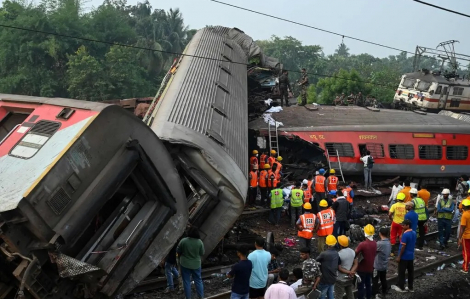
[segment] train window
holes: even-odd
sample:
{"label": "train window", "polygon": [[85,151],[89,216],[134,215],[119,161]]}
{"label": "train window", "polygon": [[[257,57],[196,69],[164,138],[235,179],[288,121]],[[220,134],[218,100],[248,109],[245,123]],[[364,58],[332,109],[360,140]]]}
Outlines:
{"label": "train window", "polygon": [[446,158],[449,160],[466,160],[468,157],[468,147],[466,146],[447,146],[446,153]]}
{"label": "train window", "polygon": [[460,98],[451,98],[451,101],[449,106],[452,107],[459,107],[460,103]]}
{"label": "train window", "polygon": [[346,157],[354,157],[354,152],[353,147],[351,143],[325,143],[325,146],[329,156],[336,156],[337,152],[339,156]]}
{"label": "train window", "polygon": [[423,81],[420,81],[417,86],[417,89],[421,91],[427,91],[431,85],[431,83]]}
{"label": "train window", "polygon": [[62,123],[41,120],[35,124],[17,144],[12,149],[9,154],[12,156],[25,159],[28,159],[34,156],[44,145],[57,131],[60,127]]}
{"label": "train window", "polygon": [[416,81],[415,79],[405,78],[402,84],[405,88],[408,88],[413,87]]}
{"label": "train window", "polygon": [[374,143],[368,143],[366,144],[359,144],[359,149],[361,153],[362,154],[366,154],[364,153],[367,149],[371,153],[372,157],[377,158],[384,158],[384,149],[382,144]]}
{"label": "train window", "polygon": [[409,144],[392,144],[390,145],[389,146],[389,153],[391,158],[394,159],[414,159],[414,150],[413,145]]}
{"label": "train window", "polygon": [[442,159],[442,147],[438,145],[419,145],[419,157],[420,159],[429,160],[438,160]]}
{"label": "train window", "polygon": [[453,95],[462,95],[463,93],[464,88],[454,87],[453,90]]}
{"label": "train window", "polygon": [[435,94],[441,94],[442,88],[442,86],[438,86],[435,92]]}

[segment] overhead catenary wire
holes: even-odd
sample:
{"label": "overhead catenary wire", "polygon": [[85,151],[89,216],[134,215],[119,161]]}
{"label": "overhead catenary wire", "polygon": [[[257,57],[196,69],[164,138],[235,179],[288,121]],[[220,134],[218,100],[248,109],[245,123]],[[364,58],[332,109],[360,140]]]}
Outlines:
{"label": "overhead catenary wire", "polygon": [[[18,30],[55,36],[59,37],[68,38],[79,40],[106,44],[114,46],[118,46],[137,49],[157,52],[179,56],[183,56],[195,58],[199,59],[203,59],[222,62],[242,65],[247,66],[251,66],[244,62],[230,61],[214,58],[195,55],[163,50],[154,49],[150,48],[126,44],[100,40],[84,37],[57,33],[33,29],[22,27],[3,24],[0,24],[0,27],[11,29]],[[311,73],[307,72],[308,75],[323,77],[334,78],[354,82],[360,82],[373,85],[396,89],[396,87],[390,85],[382,84],[364,80],[356,80],[339,76],[316,73]],[[285,71],[296,73],[301,73],[300,71],[294,70],[287,70]]]}
{"label": "overhead catenary wire", "polygon": [[459,15],[470,18],[470,15],[466,14],[456,11],[452,10],[439,6],[426,2],[418,0],[412,0],[412,1],[428,6],[436,8],[442,10]]}

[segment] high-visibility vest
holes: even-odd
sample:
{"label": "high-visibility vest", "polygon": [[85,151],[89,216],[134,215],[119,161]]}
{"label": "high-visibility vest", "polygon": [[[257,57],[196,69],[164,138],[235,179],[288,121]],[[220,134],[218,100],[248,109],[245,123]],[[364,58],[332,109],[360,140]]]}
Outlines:
{"label": "high-visibility vest", "polygon": [[418,197],[417,197],[412,200],[414,205],[415,212],[418,214],[418,219],[419,221],[423,221],[427,220],[426,207],[424,200]]}
{"label": "high-visibility vest", "polygon": [[332,175],[330,175],[327,179],[327,185],[328,191],[331,191],[335,190],[336,192],[337,188],[338,178],[336,176]]}
{"label": "high-visibility vest", "polygon": [[318,236],[327,236],[333,234],[334,218],[335,212],[330,209],[326,209],[319,212],[318,212],[317,216],[320,222],[320,224],[317,233]]}
{"label": "high-visibility vest", "polygon": [[353,199],[350,194],[350,193],[352,189],[349,185],[348,187],[347,187],[343,190],[345,190],[345,195],[346,199],[349,203],[353,203]]}
{"label": "high-visibility vest", "polygon": [[273,163],[274,165],[275,159],[275,158],[271,156],[268,158],[268,163],[272,168]]}
{"label": "high-visibility vest", "polygon": [[250,166],[252,170],[253,168],[254,165],[258,165],[258,158],[256,156],[252,156],[250,159]]}
{"label": "high-visibility vest", "polygon": [[264,170],[263,169],[260,173],[259,182],[259,186],[263,188],[266,188],[268,185],[268,171]]}
{"label": "high-visibility vest", "polygon": [[277,165],[276,170],[277,171],[281,171],[282,169],[282,164],[280,162],[276,161],[272,163],[274,164],[272,165],[276,164]]}
{"label": "high-visibility vest", "polygon": [[315,184],[315,192],[324,193],[325,191],[325,177],[322,175],[317,175],[314,180]]}
{"label": "high-visibility vest", "polygon": [[310,202],[310,201],[312,197],[312,195],[310,191],[310,187],[309,189],[303,190],[304,194],[304,200],[305,204],[306,202]]}
{"label": "high-visibility vest", "polygon": [[302,199],[303,191],[299,189],[292,189],[291,192],[291,206],[294,207],[301,207],[303,203]]}
{"label": "high-visibility vest", "polygon": [[278,188],[271,191],[271,209],[278,208],[282,207],[284,201],[282,189]]}
{"label": "high-visibility vest", "polygon": [[[438,218],[449,219],[450,221],[453,217],[453,213],[451,212],[438,212]],[[452,199],[448,198],[447,203],[445,202],[443,198],[440,201],[441,208],[450,208],[452,204]]]}
{"label": "high-visibility vest", "polygon": [[277,187],[278,182],[277,179],[276,174],[271,170],[269,170],[268,173],[268,187],[273,188]]}
{"label": "high-visibility vest", "polygon": [[309,190],[311,190],[312,184],[313,184],[313,180],[308,180],[307,183],[308,181],[307,185]]}
{"label": "high-visibility vest", "polygon": [[301,231],[298,231],[298,236],[305,239],[311,239],[313,236],[313,232],[315,225],[316,216],[314,214],[310,213],[304,213],[304,214],[300,216],[301,224],[303,228]]}
{"label": "high-visibility vest", "polygon": [[277,181],[280,182],[281,180],[280,168],[277,168],[275,172]]}
{"label": "high-visibility vest", "polygon": [[258,172],[256,171],[250,171],[249,177],[250,183],[250,187],[254,187],[253,188],[258,186]]}
{"label": "high-visibility vest", "polygon": [[259,164],[263,166],[267,163],[267,155],[263,154],[260,156]]}

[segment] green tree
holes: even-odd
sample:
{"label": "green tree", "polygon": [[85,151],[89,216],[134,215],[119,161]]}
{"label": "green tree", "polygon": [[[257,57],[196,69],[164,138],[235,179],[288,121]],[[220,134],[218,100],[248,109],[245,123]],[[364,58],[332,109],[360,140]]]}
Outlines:
{"label": "green tree", "polygon": [[363,94],[369,94],[370,89],[363,80],[360,76],[356,70],[347,71],[342,69],[331,77],[329,77],[320,79],[316,87],[320,92],[318,95],[318,102],[322,104],[332,104],[336,96],[341,95],[341,93],[345,93],[347,95],[351,93],[357,94],[359,91]]}

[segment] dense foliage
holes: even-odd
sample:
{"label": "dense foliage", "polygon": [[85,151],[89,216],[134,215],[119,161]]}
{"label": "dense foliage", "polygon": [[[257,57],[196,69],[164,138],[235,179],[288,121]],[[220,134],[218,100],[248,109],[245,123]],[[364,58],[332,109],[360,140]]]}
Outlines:
{"label": "dense foliage", "polygon": [[44,0],[36,6],[30,3],[6,0],[0,9],[0,24],[107,42],[101,43],[14,29],[0,28],[0,92],[51,97],[69,97],[94,101],[135,97],[145,97],[154,95],[157,91],[163,70],[168,68],[174,56],[159,52],[112,45],[116,43],[172,52],[181,52],[194,33],[185,26],[182,15],[178,9],[168,11],[153,9],[148,2],[130,6],[123,0],[108,0],[98,7],[89,12],[83,12],[82,2],[78,0]]}

